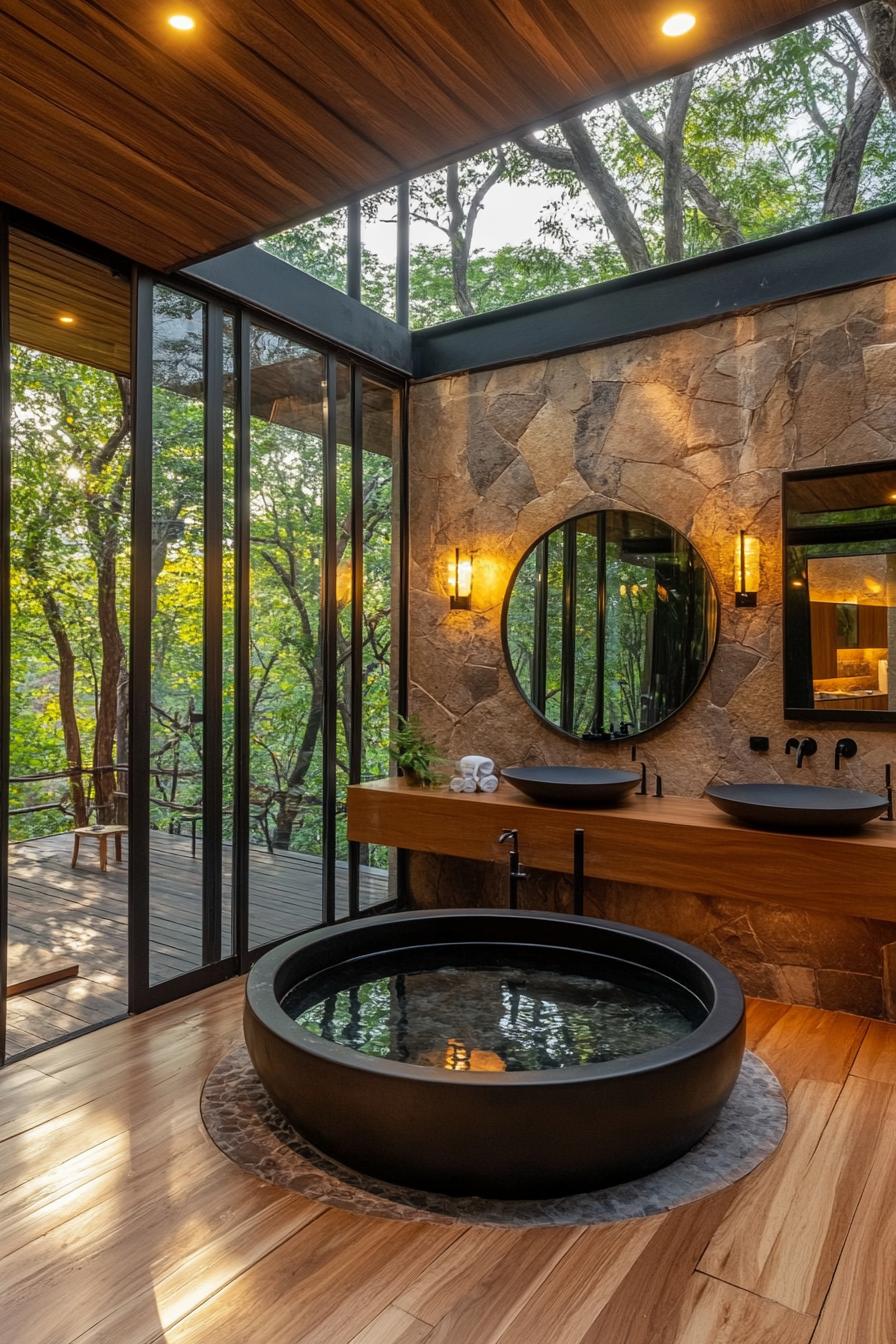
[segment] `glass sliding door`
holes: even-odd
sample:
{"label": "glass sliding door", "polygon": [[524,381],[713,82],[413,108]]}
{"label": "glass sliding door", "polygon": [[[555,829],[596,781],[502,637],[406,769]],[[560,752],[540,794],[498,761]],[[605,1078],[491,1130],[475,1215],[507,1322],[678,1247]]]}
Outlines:
{"label": "glass sliding door", "polygon": [[113,267],[15,228],[9,235],[9,443],[9,604],[7,776],[4,782],[7,837],[8,1002],[6,1052],[11,1057],[128,1011],[128,859],[127,802],[130,727],[128,694],[131,453],[130,285]]}
{"label": "glass sliding door", "polygon": [[249,949],[258,948],[324,920],[325,878],[325,615],[324,590],[326,537],[325,482],[327,467],[326,360],[323,355],[266,328],[252,324],[250,337],[249,498],[249,684],[249,862],[248,867]]}
{"label": "glass sliding door", "polygon": [[235,950],[231,898],[234,795],[235,545],[235,463],[234,318],[217,304],[168,285],[143,282],[138,310],[138,351],[149,341],[140,366],[145,384],[137,406],[135,541],[135,664],[132,688],[136,738],[131,768],[136,893],[132,904],[136,1007],[145,1007],[197,984],[197,972],[213,978]]}

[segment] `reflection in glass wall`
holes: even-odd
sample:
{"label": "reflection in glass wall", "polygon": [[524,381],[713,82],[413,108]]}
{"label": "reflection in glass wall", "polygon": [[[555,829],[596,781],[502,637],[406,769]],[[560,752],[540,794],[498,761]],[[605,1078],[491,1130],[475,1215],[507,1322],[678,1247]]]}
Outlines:
{"label": "reflection in glass wall", "polygon": [[324,357],[264,328],[253,325],[251,338],[250,527],[250,946],[259,946],[322,920],[323,878],[324,775],[323,771],[324,667],[322,588],[324,568]]}
{"label": "reflection in glass wall", "polygon": [[202,965],[202,902],[203,868],[202,831],[204,733],[203,708],[205,556],[205,305],[201,301],[160,285],[154,290],[152,500],[150,757],[150,984],[164,981]]}
{"label": "reflection in glass wall", "polygon": [[10,625],[11,629],[9,831],[9,978],[11,985],[41,976],[46,983],[8,999],[7,1055],[13,1055],[127,1011],[127,847],[129,610],[131,455],[130,434],[130,292],[126,281],[98,263],[15,230],[10,235],[11,433]]}

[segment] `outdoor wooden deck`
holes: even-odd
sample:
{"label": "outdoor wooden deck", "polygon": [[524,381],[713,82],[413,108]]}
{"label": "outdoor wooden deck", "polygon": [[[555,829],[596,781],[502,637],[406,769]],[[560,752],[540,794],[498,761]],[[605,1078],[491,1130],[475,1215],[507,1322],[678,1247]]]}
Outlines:
{"label": "outdoor wooden deck", "polygon": [[[12,1055],[127,1011],[127,840],[121,865],[110,860],[107,873],[100,873],[97,845],[83,842],[77,868],[71,869],[72,836],[65,834],[10,845],[9,862],[9,940],[62,955],[79,964],[79,976],[8,999],[7,1053]],[[187,972],[201,964],[201,859],[192,857],[189,838],[151,832],[151,977],[154,983]],[[252,849],[250,860],[250,942],[255,947],[321,922],[321,871],[319,858],[280,851],[272,855],[262,848]],[[377,870],[361,868],[361,908],[388,900],[388,877]],[[337,913],[347,914],[345,865],[337,870]],[[230,901],[224,898],[224,948],[230,944]],[[229,892],[231,872],[229,847],[224,850],[224,891]]]}

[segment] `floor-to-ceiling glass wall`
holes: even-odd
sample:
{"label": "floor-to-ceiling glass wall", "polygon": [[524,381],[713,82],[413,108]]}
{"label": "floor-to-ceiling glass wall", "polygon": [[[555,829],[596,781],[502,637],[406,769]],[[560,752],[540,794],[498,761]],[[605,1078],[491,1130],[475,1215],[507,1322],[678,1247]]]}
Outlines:
{"label": "floor-to-ceiling glass wall", "polygon": [[10,407],[9,630],[10,636],[7,897],[8,941],[6,1054],[14,1055],[127,1012],[128,866],[127,805],[129,740],[128,671],[131,456],[130,284],[114,266],[13,228],[9,236],[9,349]]}
{"label": "floor-to-ceiling glass wall", "polygon": [[302,930],[382,904],[396,893],[388,855],[348,843],[346,821],[348,786],[389,771],[388,744],[397,698],[400,386],[338,353],[203,291],[146,275],[13,228],[10,238],[11,278],[0,346],[5,353],[3,479],[9,485],[9,600],[0,604],[0,647],[8,619],[11,633],[0,690],[9,718],[4,820],[9,842],[0,913],[9,927],[9,986],[6,1057],[233,974],[263,947]]}

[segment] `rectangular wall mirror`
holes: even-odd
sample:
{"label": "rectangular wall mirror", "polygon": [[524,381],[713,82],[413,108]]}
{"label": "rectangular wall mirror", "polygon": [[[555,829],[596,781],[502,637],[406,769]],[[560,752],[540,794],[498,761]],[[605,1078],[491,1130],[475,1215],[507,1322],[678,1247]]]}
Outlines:
{"label": "rectangular wall mirror", "polygon": [[834,717],[850,721],[896,721],[896,504],[896,459],[847,467],[784,473],[782,494],[784,522],[784,619],[785,717],[800,719]]}

